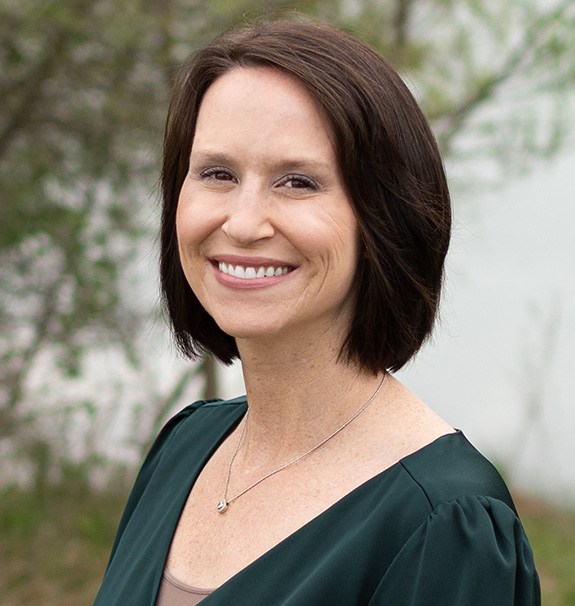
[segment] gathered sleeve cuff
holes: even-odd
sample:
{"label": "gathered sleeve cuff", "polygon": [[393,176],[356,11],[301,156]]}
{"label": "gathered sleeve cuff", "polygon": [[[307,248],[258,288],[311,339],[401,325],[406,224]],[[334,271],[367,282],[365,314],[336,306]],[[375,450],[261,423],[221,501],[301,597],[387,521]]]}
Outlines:
{"label": "gathered sleeve cuff", "polygon": [[415,531],[398,554],[380,582],[369,604],[375,606],[394,604],[405,606],[540,606],[540,590],[532,552],[520,521],[508,505],[491,497],[467,496],[437,506],[422,525]]}

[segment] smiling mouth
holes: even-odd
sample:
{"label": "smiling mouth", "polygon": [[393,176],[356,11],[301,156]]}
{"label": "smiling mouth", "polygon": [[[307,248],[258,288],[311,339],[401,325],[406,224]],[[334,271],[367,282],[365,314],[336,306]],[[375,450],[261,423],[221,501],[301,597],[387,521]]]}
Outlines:
{"label": "smiling mouth", "polygon": [[289,273],[295,269],[289,266],[282,266],[278,267],[268,266],[259,266],[259,267],[228,264],[222,262],[218,262],[218,268],[222,273],[242,279],[253,279],[277,276],[280,276]]}

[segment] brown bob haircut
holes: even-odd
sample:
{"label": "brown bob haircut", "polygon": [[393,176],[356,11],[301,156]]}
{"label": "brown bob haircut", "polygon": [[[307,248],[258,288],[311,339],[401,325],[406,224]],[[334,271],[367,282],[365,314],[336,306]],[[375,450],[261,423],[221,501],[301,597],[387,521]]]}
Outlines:
{"label": "brown bob haircut", "polygon": [[175,221],[178,197],[189,166],[189,159],[200,105],[208,87],[226,72],[239,67],[269,66],[297,79],[315,101],[333,130],[340,172],[354,207],[360,231],[360,251],[355,283],[357,295],[354,316],[340,355],[375,373],[400,368],[416,353],[433,329],[443,279],[444,261],[450,239],[451,213],[448,188],[436,141],[419,107],[401,78],[380,55],[353,37],[330,26],[304,20],[280,20],[245,26],[225,32],[194,55],[183,67],[176,82],[166,124],[162,178],[161,283],[163,299],[179,349],[190,358],[209,350],[226,365],[239,356],[235,339],[221,330],[197,299],[186,280],[179,259]]}

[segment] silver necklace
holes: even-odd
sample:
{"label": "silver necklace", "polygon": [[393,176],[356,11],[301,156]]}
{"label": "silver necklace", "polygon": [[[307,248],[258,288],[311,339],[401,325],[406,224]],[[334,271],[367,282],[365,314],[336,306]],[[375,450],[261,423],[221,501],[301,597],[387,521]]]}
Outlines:
{"label": "silver necklace", "polygon": [[379,393],[382,387],[387,373],[384,373],[382,378],[375,391],[365,403],[347,420],[337,429],[317,444],[307,451],[268,473],[233,497],[228,499],[228,491],[233,464],[238,454],[246,434],[249,408],[245,415],[243,428],[234,453],[229,462],[223,498],[219,500],[216,506],[217,513],[223,514],[228,509],[230,504],[267,479],[305,458],[325,444],[343,430],[359,416],[373,401]]}

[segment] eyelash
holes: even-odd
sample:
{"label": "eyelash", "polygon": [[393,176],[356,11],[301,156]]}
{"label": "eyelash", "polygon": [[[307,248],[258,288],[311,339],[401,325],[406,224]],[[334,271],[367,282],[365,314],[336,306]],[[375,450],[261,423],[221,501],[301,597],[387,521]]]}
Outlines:
{"label": "eyelash", "polygon": [[298,182],[304,186],[302,187],[290,187],[293,189],[305,189],[318,190],[319,186],[317,182],[313,179],[304,175],[296,174],[289,174],[282,177],[276,185],[280,186],[285,185],[290,181],[294,181]]}
{"label": "eyelash", "polygon": [[[319,189],[319,184],[313,179],[304,175],[298,174],[287,174],[277,181],[274,185],[279,187],[286,186],[290,182],[296,182],[303,187],[293,186],[289,186],[289,189],[306,189],[315,191]],[[203,170],[199,173],[200,178],[205,179],[213,179],[217,181],[231,181],[236,177],[227,169],[220,167],[210,167]]]}
{"label": "eyelash", "polygon": [[[219,167],[210,167],[200,172],[200,177],[207,179],[223,180],[227,181],[233,179],[232,173],[226,169]],[[220,179],[223,175],[226,179]]]}

